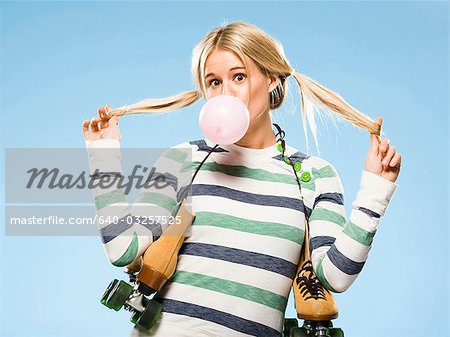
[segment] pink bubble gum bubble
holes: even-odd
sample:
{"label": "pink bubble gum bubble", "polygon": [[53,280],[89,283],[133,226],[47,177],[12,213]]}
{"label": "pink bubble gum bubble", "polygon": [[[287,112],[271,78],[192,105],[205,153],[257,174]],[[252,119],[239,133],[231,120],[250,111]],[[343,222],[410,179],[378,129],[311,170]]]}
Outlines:
{"label": "pink bubble gum bubble", "polygon": [[232,144],[238,141],[244,136],[248,129],[250,121],[250,115],[245,103],[238,98],[230,95],[218,95],[208,100],[201,109],[199,117],[199,124],[202,132],[206,138],[217,144],[226,145]]}

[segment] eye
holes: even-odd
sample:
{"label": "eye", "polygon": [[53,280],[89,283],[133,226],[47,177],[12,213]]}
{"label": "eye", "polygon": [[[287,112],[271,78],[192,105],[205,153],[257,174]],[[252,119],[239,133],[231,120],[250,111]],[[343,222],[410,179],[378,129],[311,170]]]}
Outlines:
{"label": "eye", "polygon": [[213,79],[208,82],[208,86],[214,86],[213,83],[217,81],[218,82],[220,82],[216,79]]}
{"label": "eye", "polygon": [[246,75],[242,73],[237,73],[239,74],[236,74],[234,78],[235,78],[239,77],[243,79],[242,80],[238,80],[239,82],[243,81],[246,77]]}

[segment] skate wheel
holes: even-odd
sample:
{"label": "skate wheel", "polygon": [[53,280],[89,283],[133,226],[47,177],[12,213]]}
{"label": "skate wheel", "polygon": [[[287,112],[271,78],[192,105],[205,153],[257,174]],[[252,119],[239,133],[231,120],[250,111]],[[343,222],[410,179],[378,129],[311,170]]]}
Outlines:
{"label": "skate wheel", "polygon": [[310,337],[310,335],[308,335],[306,328],[302,327],[295,327],[290,330],[288,337]]}
{"label": "skate wheel", "polygon": [[140,312],[136,312],[131,316],[130,320],[133,324],[137,324],[137,322],[139,318],[139,317],[141,314]]}
{"label": "skate wheel", "polygon": [[340,328],[329,328],[328,332],[330,336],[331,337],[344,337],[344,333],[342,329]]}
{"label": "skate wheel", "polygon": [[293,318],[287,318],[285,319],[284,320],[283,337],[289,337],[289,335],[291,328],[296,328],[298,327],[298,323],[297,319]]}
{"label": "skate wheel", "polygon": [[111,309],[107,304],[107,299],[110,294],[112,289],[119,281],[117,279],[113,279],[115,280],[111,281],[107,288],[102,296],[101,301],[101,303]]}
{"label": "skate wheel", "polygon": [[139,316],[136,321],[136,324],[142,327],[147,330],[150,330],[156,321],[159,317],[162,310],[162,305],[158,302],[157,301],[152,299],[148,303],[144,311]]}
{"label": "skate wheel", "polygon": [[[139,318],[140,317],[142,312],[134,312],[131,317],[130,320],[133,324],[137,324],[137,322]],[[142,299],[142,303],[143,307],[147,307],[148,304],[150,300],[144,296]]]}
{"label": "skate wheel", "polygon": [[133,292],[132,286],[125,282],[121,280],[121,281],[115,283],[106,299],[106,306],[116,311],[119,311],[129,297]]}

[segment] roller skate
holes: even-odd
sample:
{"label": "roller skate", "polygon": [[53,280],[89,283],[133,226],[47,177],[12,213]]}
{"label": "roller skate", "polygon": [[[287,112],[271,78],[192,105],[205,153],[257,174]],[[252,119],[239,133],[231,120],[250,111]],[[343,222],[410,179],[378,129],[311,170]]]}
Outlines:
{"label": "roller skate", "polygon": [[161,314],[162,309],[162,305],[154,299],[148,298],[161,290],[167,280],[171,278],[175,271],[177,263],[179,250],[185,238],[188,229],[195,217],[195,215],[188,211],[183,202],[179,208],[176,218],[182,220],[173,223],[164,231],[160,238],[155,241],[148,247],[143,255],[125,268],[125,271],[129,276],[130,283],[116,279],[111,282],[104,293],[101,299],[101,303],[107,307],[118,312],[122,307],[132,313],[130,321],[134,324],[142,327],[147,330],[150,330]]}
{"label": "roller skate", "polygon": [[312,265],[309,261],[298,268],[296,277],[294,281],[294,291],[295,305],[298,319],[304,320],[303,325],[299,327],[297,318],[286,318],[284,322],[283,337],[317,337],[321,336],[332,337],[345,337],[342,329],[333,327],[332,320],[338,317],[338,307],[331,293],[323,287],[317,277],[312,270]]}
{"label": "roller skate", "polygon": [[304,320],[303,325],[299,328],[297,319],[293,318],[286,318],[284,322],[283,337],[317,337],[321,336],[332,337],[345,337],[342,329],[333,327],[332,320],[338,317],[338,307],[332,295],[321,283],[314,271],[310,256],[309,245],[309,227],[306,227],[304,244],[296,274],[293,284],[293,290],[295,301],[295,306],[298,319]]}

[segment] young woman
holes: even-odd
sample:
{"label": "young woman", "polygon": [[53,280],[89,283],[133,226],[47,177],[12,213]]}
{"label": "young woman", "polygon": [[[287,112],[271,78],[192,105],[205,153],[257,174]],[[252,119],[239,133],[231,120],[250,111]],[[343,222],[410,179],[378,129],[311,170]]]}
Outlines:
{"label": "young woman", "polygon": [[[395,182],[400,170],[401,156],[386,139],[380,140],[381,117],[375,122],[346,103],[341,97],[293,69],[289,64],[279,43],[256,26],[243,22],[233,22],[214,29],[194,48],[191,67],[197,89],[164,99],[150,99],[114,110],[98,108],[98,117],[83,122],[83,132],[87,145],[91,171],[121,173],[119,117],[131,113],[154,113],[182,108],[202,98],[208,99],[223,94],[239,97],[246,105],[250,113],[250,126],[243,138],[231,145],[217,145],[206,139],[191,141],[173,146],[174,152],[186,148],[192,150],[192,164],[189,169],[196,170],[206,157],[192,185],[192,210],[197,216],[181,249],[176,274],[155,297],[163,304],[163,314],[149,333],[134,327],[132,336],[279,336],[282,330],[285,309],[303,241],[305,212],[309,217],[313,266],[322,284],[331,291],[342,292],[349,287],[361,271],[369,253],[377,227],[397,186]],[[324,159],[302,153],[281,140],[283,133],[273,129],[270,112],[283,104],[286,92],[286,79],[291,76],[295,79],[301,93],[303,125],[308,119],[315,135],[313,116],[315,107],[322,107],[342,116],[354,124],[370,132],[370,144],[361,177],[360,186],[348,221],[345,214],[343,186],[334,167]],[[147,214],[150,208],[159,210],[161,215],[175,214],[180,195],[188,183],[177,181],[163,192],[143,190],[130,209],[120,189],[93,190],[98,214],[113,214],[121,218],[134,214]],[[130,224],[118,223],[114,227],[99,224],[105,250],[111,262],[117,266],[126,266],[142,254],[168,225],[162,224],[149,228],[138,223]],[[172,177],[186,168],[181,152],[163,157],[157,163],[174,171],[167,173]],[[95,152],[96,148],[114,148],[117,155],[107,158]]]}

